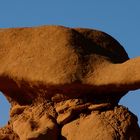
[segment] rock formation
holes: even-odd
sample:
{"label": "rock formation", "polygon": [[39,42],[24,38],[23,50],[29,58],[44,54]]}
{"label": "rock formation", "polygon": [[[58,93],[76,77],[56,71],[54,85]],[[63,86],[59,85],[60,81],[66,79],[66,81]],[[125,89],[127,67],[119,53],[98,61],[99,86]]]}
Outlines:
{"label": "rock formation", "polygon": [[0,89],[11,104],[10,119],[8,123],[4,128],[0,128],[0,140],[136,140],[140,139],[140,130],[137,121],[137,117],[124,107],[118,105],[120,98],[126,94],[130,90],[134,90],[140,88],[140,58],[129,59],[127,54],[123,48],[115,39],[103,32],[91,29],[77,28],[68,28],[60,26],[40,26],[42,27],[24,28],[0,29]]}

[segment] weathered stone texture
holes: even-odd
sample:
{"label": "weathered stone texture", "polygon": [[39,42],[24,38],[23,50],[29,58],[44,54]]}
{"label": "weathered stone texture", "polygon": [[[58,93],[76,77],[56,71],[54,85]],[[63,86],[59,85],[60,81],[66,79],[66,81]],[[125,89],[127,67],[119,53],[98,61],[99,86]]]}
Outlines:
{"label": "weathered stone texture", "polygon": [[40,26],[42,27],[24,28],[0,29],[0,89],[7,98],[11,104],[10,117],[8,124],[4,128],[0,128],[0,140],[56,140],[60,139],[65,140],[99,140],[103,139],[112,140],[138,140],[140,137],[140,130],[138,125],[136,116],[130,112],[124,107],[118,105],[120,98],[126,94],[130,90],[140,89],[140,58],[130,59],[124,49],[115,39],[103,32],[91,29],[77,28],[68,28],[60,26]]}

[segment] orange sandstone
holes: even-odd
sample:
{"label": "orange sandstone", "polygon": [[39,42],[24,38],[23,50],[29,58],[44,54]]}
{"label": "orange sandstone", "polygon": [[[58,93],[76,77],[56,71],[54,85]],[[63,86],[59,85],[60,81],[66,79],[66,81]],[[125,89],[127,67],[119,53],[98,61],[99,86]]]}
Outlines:
{"label": "orange sandstone", "polygon": [[69,140],[97,140],[106,139],[111,140],[118,139],[125,140],[127,139],[138,140],[140,132],[136,116],[123,107],[118,105],[118,101],[130,90],[140,89],[140,58],[130,59],[124,49],[114,38],[103,32],[91,29],[77,28],[68,28],[60,26],[40,26],[42,27],[23,28],[0,29],[0,82],[0,89],[7,98],[11,104],[10,117],[9,123],[5,127],[0,129],[0,140],[56,140],[60,139]]}

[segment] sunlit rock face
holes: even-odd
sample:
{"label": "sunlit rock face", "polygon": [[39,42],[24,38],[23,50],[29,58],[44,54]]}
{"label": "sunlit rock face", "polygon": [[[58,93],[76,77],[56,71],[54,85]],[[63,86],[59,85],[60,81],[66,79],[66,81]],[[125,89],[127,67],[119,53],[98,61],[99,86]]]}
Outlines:
{"label": "sunlit rock face", "polygon": [[0,89],[11,104],[10,119],[8,123],[5,127],[0,129],[0,140],[79,140],[102,140],[100,139],[113,140],[117,139],[124,140],[139,140],[140,136],[140,131],[137,122],[137,117],[126,109],[125,107],[118,105],[118,101],[130,90],[140,89],[140,57],[130,60],[124,49],[115,39],[103,32],[91,29],[77,28],[70,28],[59,26],[40,26],[42,27],[23,28],[0,29]]}

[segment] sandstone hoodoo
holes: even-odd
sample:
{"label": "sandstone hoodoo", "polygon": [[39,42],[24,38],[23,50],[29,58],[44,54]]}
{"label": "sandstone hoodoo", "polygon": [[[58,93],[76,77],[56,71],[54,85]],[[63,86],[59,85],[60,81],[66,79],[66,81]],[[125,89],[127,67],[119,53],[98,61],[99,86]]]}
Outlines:
{"label": "sandstone hoodoo", "polygon": [[0,29],[0,89],[11,104],[10,115],[10,119],[7,125],[0,129],[0,140],[73,140],[99,140],[103,139],[108,140],[128,140],[126,139],[137,140],[140,138],[140,130],[137,121],[137,117],[126,109],[125,107],[118,105],[120,98],[126,94],[129,90],[135,90],[140,88],[140,58],[129,59],[127,54],[123,47],[114,38],[103,32],[91,29],[79,28],[69,28],[61,26],[40,26],[42,27],[18,28]]}

